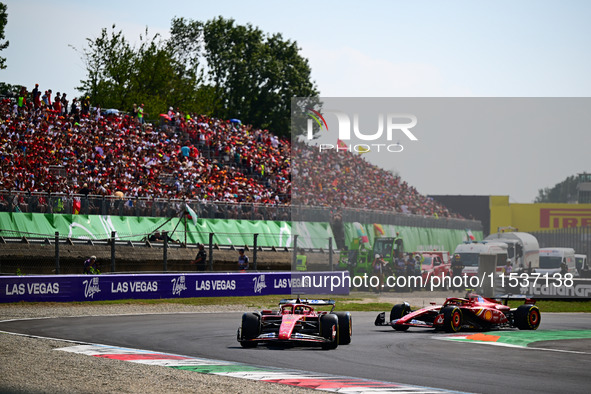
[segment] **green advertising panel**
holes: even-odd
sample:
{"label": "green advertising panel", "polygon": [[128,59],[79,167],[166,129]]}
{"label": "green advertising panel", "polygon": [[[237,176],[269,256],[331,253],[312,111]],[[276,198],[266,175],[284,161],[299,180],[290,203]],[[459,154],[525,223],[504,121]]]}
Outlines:
{"label": "green advertising panel", "polygon": [[[194,223],[191,219],[117,216],[22,213],[1,212],[0,217],[0,229],[3,236],[53,237],[56,231],[63,237],[94,240],[108,239],[114,230],[119,240],[142,241],[155,231],[167,231],[173,240],[190,243],[209,243],[209,234],[213,233],[213,242],[222,245],[253,245],[253,234],[257,234],[257,245],[264,247],[293,247],[294,235],[298,235],[297,246],[308,249],[329,249],[329,238],[335,238],[330,224],[326,222],[253,221],[249,220],[207,219],[199,219]],[[446,229],[372,224],[345,223],[345,233],[347,245],[362,235],[367,236],[370,250],[377,236],[394,237],[398,234],[404,241],[404,250],[409,251],[438,247],[453,252],[456,246],[467,239],[467,231]],[[481,231],[473,231],[476,240],[481,240],[483,236]]]}
{"label": "green advertising panel", "polygon": [[[345,234],[347,245],[351,245],[353,241],[361,237],[366,236],[368,241],[366,247],[371,249],[376,237],[394,237],[398,236],[402,238],[404,243],[404,249],[407,253],[419,250],[428,250],[436,248],[442,250],[447,250],[452,254],[457,245],[467,240],[467,230],[459,230],[436,228],[428,228],[392,225],[349,223],[345,223]],[[482,231],[473,231],[472,233],[476,240],[483,240],[483,235]]]}
{"label": "green advertising panel", "polygon": [[320,222],[293,223],[286,221],[263,221],[212,219],[199,219],[194,222],[190,219],[142,217],[27,213],[1,212],[0,217],[0,228],[2,236],[19,236],[53,238],[56,231],[63,238],[98,240],[110,238],[112,232],[116,231],[116,237],[121,240],[140,241],[144,240],[156,231],[167,231],[173,240],[190,243],[209,243],[209,234],[213,232],[213,242],[222,245],[253,245],[253,235],[257,233],[257,245],[265,247],[293,247],[293,235],[298,235],[298,246],[306,248],[328,248],[328,240],[333,234],[329,224]]}

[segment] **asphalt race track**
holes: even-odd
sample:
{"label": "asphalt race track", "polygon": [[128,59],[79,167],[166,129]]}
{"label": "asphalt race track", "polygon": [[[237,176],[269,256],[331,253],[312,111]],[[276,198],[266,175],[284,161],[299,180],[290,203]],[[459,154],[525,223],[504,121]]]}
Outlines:
{"label": "asphalt race track", "polygon": [[[406,332],[397,332],[389,327],[375,327],[373,323],[377,312],[353,312],[353,339],[351,344],[327,352],[316,348],[277,348],[261,346],[253,349],[242,349],[236,340],[236,331],[240,321],[241,313],[185,313],[173,314],[77,317],[0,322],[0,330],[54,338],[143,349],[196,357],[203,357],[261,365],[296,369],[407,384],[462,391],[486,393],[533,393],[548,392],[588,393],[591,385],[591,339],[572,339],[531,342],[528,349],[477,343],[469,343],[440,339],[448,335],[428,330],[413,328]],[[550,330],[591,330],[591,314],[542,314],[542,323],[537,331],[527,333],[532,335],[551,334]],[[494,336],[500,332],[489,332]]]}

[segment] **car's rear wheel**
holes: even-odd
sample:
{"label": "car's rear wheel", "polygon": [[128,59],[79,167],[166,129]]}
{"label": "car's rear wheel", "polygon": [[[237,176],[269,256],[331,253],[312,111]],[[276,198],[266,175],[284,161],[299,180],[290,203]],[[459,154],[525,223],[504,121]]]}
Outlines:
{"label": "car's rear wheel", "polygon": [[538,328],[541,321],[541,317],[540,312],[538,307],[534,305],[520,305],[514,313],[514,320],[515,326],[521,330],[535,330]]}
{"label": "car's rear wheel", "polygon": [[461,329],[463,316],[460,308],[456,306],[448,306],[444,307],[442,311],[444,319],[443,326],[444,331],[451,333],[457,332]]}
{"label": "car's rear wheel", "polygon": [[334,314],[325,314],[320,317],[320,333],[322,337],[329,341],[322,344],[322,349],[327,350],[334,349],[338,347],[339,341],[339,322],[338,317]]}
{"label": "car's rear wheel", "polygon": [[257,342],[251,341],[252,339],[256,338],[260,335],[261,331],[261,318],[259,314],[253,313],[244,313],[242,317],[241,333],[239,341],[242,347],[249,348],[257,346]]}
{"label": "car's rear wheel", "polygon": [[351,340],[352,332],[352,318],[350,312],[335,312],[334,314],[337,316],[339,329],[339,334],[338,332],[339,340],[339,345],[345,345],[350,344]]}
{"label": "car's rear wheel", "polygon": [[[407,302],[402,304],[398,304],[394,305],[390,313],[390,322],[401,318],[411,312],[410,306]],[[409,326],[403,325],[398,325],[394,324],[392,329],[399,331],[404,331],[408,330]]]}

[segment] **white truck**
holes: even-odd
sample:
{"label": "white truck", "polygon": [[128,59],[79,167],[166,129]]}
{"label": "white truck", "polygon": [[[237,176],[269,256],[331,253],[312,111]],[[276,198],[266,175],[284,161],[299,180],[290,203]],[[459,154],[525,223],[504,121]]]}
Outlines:
{"label": "white truck", "polygon": [[527,272],[529,268],[532,272],[536,272],[539,266],[539,244],[536,238],[531,234],[523,232],[503,232],[491,234],[484,239],[488,241],[501,242],[507,244],[507,258],[511,260],[511,263],[513,272]]}
{"label": "white truck", "polygon": [[585,254],[575,254],[575,258],[576,266],[577,270],[580,272],[584,269],[587,264],[587,255]]}
{"label": "white truck", "polygon": [[540,254],[539,261],[540,268],[535,271],[543,274],[547,273],[550,277],[556,273],[561,273],[561,265],[564,261],[568,268],[568,273],[570,273],[574,276],[579,276],[576,268],[575,255],[575,251],[573,248],[555,247],[550,247],[546,248],[540,249],[539,254]]}
{"label": "white truck", "polygon": [[477,275],[481,255],[494,255],[496,263],[496,272],[502,272],[507,260],[507,244],[503,242],[481,241],[483,242],[474,242],[459,244],[454,251],[454,258],[458,253],[460,256],[460,260],[464,268],[462,272],[465,275],[470,276]]}

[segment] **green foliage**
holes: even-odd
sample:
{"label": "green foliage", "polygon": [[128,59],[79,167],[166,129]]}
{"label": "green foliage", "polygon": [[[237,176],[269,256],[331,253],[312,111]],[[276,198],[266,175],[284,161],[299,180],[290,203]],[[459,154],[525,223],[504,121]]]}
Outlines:
{"label": "green foliage", "polygon": [[203,26],[204,53],[209,72],[208,76],[218,98],[214,108],[214,113],[223,118],[237,118],[262,128],[267,128],[277,135],[288,135],[290,128],[290,103],[292,97],[305,96],[317,96],[318,92],[310,77],[311,70],[306,59],[300,56],[297,44],[289,40],[285,41],[279,33],[271,36],[266,35],[259,29],[249,24],[245,26],[235,25],[234,20],[219,18],[206,22]]}
{"label": "green foliage", "polygon": [[109,34],[106,29],[102,29],[100,36],[94,40],[87,38],[88,48],[83,51],[88,76],[87,80],[81,81],[82,85],[78,89],[86,95],[91,96],[94,103],[98,103],[104,108],[112,108],[127,109],[131,92],[132,76],[137,55],[124,36],[122,31],[115,32],[115,25],[112,25],[113,31]]}
{"label": "green foliage", "polygon": [[144,103],[147,116],[153,119],[170,106],[184,111],[210,115],[226,119],[239,118],[245,123],[268,129],[279,135],[288,135],[290,130],[290,102],[292,97],[318,95],[315,85],[310,79],[311,70],[306,59],[301,57],[296,43],[282,38],[280,34],[270,36],[249,24],[245,26],[236,25],[234,20],[219,17],[206,23],[178,18],[172,19],[170,40],[163,40],[157,35],[149,38],[147,29],[138,47],[131,46],[121,31],[103,29],[100,36],[95,39],[87,39],[88,47],[81,53],[87,68],[87,78],[78,89],[91,97],[93,102],[104,108],[130,109],[134,103]]}
{"label": "green foliage", "polygon": [[194,110],[192,104],[197,96],[197,79],[192,70],[188,70],[175,59],[174,54],[165,41],[161,40],[159,35],[150,36],[148,30],[140,38],[139,47],[133,47],[127,40],[122,31],[115,31],[115,24],[110,32],[103,28],[100,36],[95,39],[87,39],[88,47],[83,50],[83,58],[86,64],[87,78],[78,89],[91,97],[93,102],[104,108],[115,108],[123,110],[130,110],[134,104],[145,104],[146,117],[157,118],[159,113],[166,112],[169,106],[182,107],[189,111]]}
{"label": "green foliage", "polygon": [[[9,45],[9,41],[3,41],[5,38],[5,29],[7,22],[8,17],[6,4],[0,2],[0,51],[6,49]],[[0,56],[0,69],[6,69],[6,58]]]}
{"label": "green foliage", "polygon": [[570,203],[576,201],[577,197],[578,176],[570,176],[563,181],[550,188],[538,189],[538,195],[533,202],[537,203]]}
{"label": "green foliage", "polygon": [[3,95],[16,95],[19,93],[22,86],[20,85],[14,85],[8,84],[4,82],[0,82],[0,94]]}
{"label": "green foliage", "polygon": [[[45,303],[31,302],[20,302],[24,304],[51,306],[101,305],[138,305],[171,304],[193,305],[197,306],[210,305],[243,305],[248,308],[259,309],[276,309],[281,298],[294,298],[295,295],[282,295],[261,296],[253,297],[215,297],[160,299],[132,300],[90,301],[81,302],[59,303],[49,302]],[[377,312],[388,311],[393,307],[394,301],[381,299],[375,295],[368,295],[363,296],[358,294],[345,296],[313,295],[305,297],[314,299],[329,298],[336,301],[336,311],[368,312]],[[582,312],[587,313],[591,312],[591,301],[587,300],[580,301],[576,300],[537,300],[536,304],[540,309],[542,313],[559,312]],[[511,308],[515,308],[524,303],[519,300],[511,300],[507,303]],[[412,305],[413,309],[421,308],[421,305]]]}

